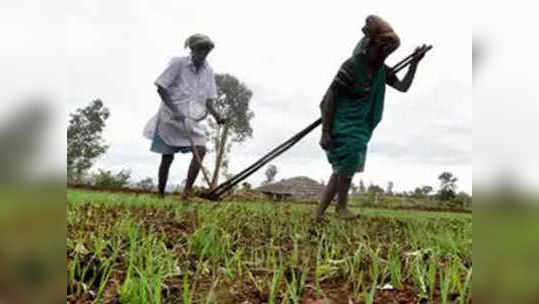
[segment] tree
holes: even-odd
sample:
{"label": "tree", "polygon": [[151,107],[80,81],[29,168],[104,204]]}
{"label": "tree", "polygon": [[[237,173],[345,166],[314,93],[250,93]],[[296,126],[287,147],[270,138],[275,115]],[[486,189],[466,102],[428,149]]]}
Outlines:
{"label": "tree", "polygon": [[98,157],[105,153],[108,147],[104,142],[101,135],[105,126],[105,122],[108,118],[110,114],[109,110],[103,106],[103,102],[97,98],[91,104],[84,108],[76,110],[75,114],[70,114],[71,117],[67,131],[67,176],[69,181],[80,181]]}
{"label": "tree", "polygon": [[453,174],[449,172],[443,172],[438,178],[440,181],[440,183],[439,198],[444,201],[448,201],[456,196],[455,193],[457,186],[456,187],[457,178],[453,176]]}
{"label": "tree", "polygon": [[252,185],[251,184],[247,182],[243,182],[242,184],[243,190],[247,190],[247,191],[252,189]]}
{"label": "tree", "polygon": [[278,172],[278,170],[276,166],[272,164],[269,164],[265,172],[266,178],[266,179],[262,184],[264,185],[272,183],[274,181],[275,177]]}
{"label": "tree", "polygon": [[375,193],[384,194],[384,192],[383,188],[377,185],[373,185],[372,182],[369,186],[368,191],[370,193]]}
{"label": "tree", "polygon": [[393,195],[393,190],[394,184],[391,180],[390,182],[389,180],[386,193],[389,195]]}
{"label": "tree", "polygon": [[425,186],[421,186],[423,187],[421,188],[424,195],[427,196],[433,191],[433,187],[428,185],[423,185]]}
{"label": "tree", "polygon": [[417,187],[416,187],[413,193],[413,197],[416,198],[420,198],[424,197],[424,193],[422,189],[423,188]]}
{"label": "tree", "polygon": [[151,177],[147,177],[147,178],[141,180],[135,184],[136,187],[142,189],[146,191],[151,191],[154,187],[155,186],[152,178]]}
{"label": "tree", "polygon": [[361,178],[359,185],[359,193],[364,193],[366,192],[366,188],[362,179]]}
{"label": "tree", "polygon": [[233,76],[228,74],[217,74],[215,78],[218,92],[218,96],[215,105],[216,110],[229,120],[225,125],[219,125],[210,117],[208,124],[210,128],[209,135],[214,151],[216,151],[216,158],[210,186],[213,190],[217,185],[221,169],[226,172],[228,168],[228,157],[233,143],[240,143],[252,136],[253,130],[250,124],[250,120],[254,117],[254,113],[250,110],[249,106],[252,93],[246,86]]}

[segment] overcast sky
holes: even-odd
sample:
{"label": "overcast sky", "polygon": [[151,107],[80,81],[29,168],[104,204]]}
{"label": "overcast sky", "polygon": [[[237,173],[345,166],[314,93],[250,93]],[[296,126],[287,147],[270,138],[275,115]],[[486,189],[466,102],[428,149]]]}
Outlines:
{"label": "overcast sky", "polygon": [[515,183],[523,189],[536,193],[539,189],[539,137],[537,133],[539,106],[537,95],[537,55],[539,51],[539,45],[534,38],[530,38],[531,29],[538,27],[535,7],[531,7],[534,3],[521,0],[501,3],[493,7],[480,2],[473,4],[477,10],[489,7],[489,13],[473,20],[474,42],[479,48],[481,56],[474,68],[474,100],[476,111],[474,118],[474,186],[480,188],[495,184],[500,175],[508,175],[513,178]]}
{"label": "overcast sky", "polygon": [[[153,1],[146,0],[120,1],[81,0],[66,2],[61,6],[26,0],[12,2],[4,11],[6,26],[1,34],[10,35],[15,43],[5,49],[13,57],[34,54],[26,68],[17,68],[17,73],[27,78],[36,73],[47,81],[40,83],[60,103],[67,103],[67,112],[72,112],[97,98],[102,99],[111,112],[104,136],[111,148],[95,166],[115,170],[130,169],[134,181],[149,176],[155,178],[161,156],[149,151],[150,141],[142,137],[143,126],[156,111],[160,102],[153,83],[171,57],[188,55],[182,44],[189,35],[200,32],[210,36],[217,46],[207,59],[216,73],[231,73],[253,90],[251,107],[255,114],[252,124],[255,136],[234,148],[230,166],[233,173],[241,170],[290,137],[319,117],[318,103],[341,63],[348,58],[361,35],[361,28],[367,15],[378,14],[390,22],[401,38],[401,47],[387,59],[389,66],[408,55],[419,44],[428,43],[435,47],[420,64],[413,86],[406,95],[387,87],[384,117],[374,134],[370,144],[365,173],[356,176],[354,181],[364,180],[367,185],[371,182],[386,187],[388,181],[394,181],[396,191],[407,190],[426,184],[438,187],[437,175],[448,170],[459,178],[459,190],[472,192],[472,83],[470,14],[454,3],[426,1],[412,5],[403,1],[393,3],[349,1]],[[327,180],[331,169],[318,143],[320,132],[318,128],[296,146],[273,162],[278,168],[277,179],[304,175],[319,180]],[[171,168],[170,183],[177,184],[184,179],[191,156],[178,154]],[[25,35],[20,19],[32,21],[32,35]],[[264,178],[263,169],[247,180],[257,186]],[[3,65],[16,68],[16,61],[4,60]],[[59,128],[66,128],[67,114],[62,111],[63,123]],[[34,47],[47,46],[36,56]],[[211,153],[205,163],[211,165],[214,157]],[[26,90],[20,87],[11,94]],[[57,163],[66,159],[57,156]],[[57,145],[65,148],[65,141]],[[42,29],[37,24],[47,24]]]}

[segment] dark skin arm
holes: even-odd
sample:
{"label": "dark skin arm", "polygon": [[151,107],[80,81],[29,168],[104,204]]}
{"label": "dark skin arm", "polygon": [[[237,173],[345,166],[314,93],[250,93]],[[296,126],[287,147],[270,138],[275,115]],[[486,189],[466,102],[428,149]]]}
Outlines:
{"label": "dark skin arm", "polygon": [[407,72],[405,76],[401,81],[395,74],[389,74],[386,78],[386,83],[390,86],[401,92],[407,92],[411,85],[415,76],[418,64],[424,56],[424,50],[428,47],[425,45],[416,48],[415,53],[416,54],[412,60]]}
{"label": "dark skin arm", "polygon": [[334,88],[333,86],[328,89],[320,106],[321,110],[322,122],[322,136],[320,142],[321,147],[325,150],[330,150],[332,145],[331,138],[331,132],[336,108]]}

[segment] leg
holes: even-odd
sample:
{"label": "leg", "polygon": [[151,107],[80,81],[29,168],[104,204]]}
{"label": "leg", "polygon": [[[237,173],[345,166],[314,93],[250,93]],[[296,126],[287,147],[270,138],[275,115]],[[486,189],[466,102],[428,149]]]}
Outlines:
{"label": "leg", "polygon": [[164,193],[168,177],[170,167],[172,162],[174,158],[174,154],[163,154],[162,157],[161,163],[159,168],[158,179],[158,186],[159,194],[164,197]]}
{"label": "leg", "polygon": [[337,200],[336,213],[340,218],[345,219],[353,219],[358,217],[358,215],[354,214],[347,208],[348,198],[348,194],[352,180],[352,176],[347,176],[339,175],[339,179],[337,189]]}
{"label": "leg", "polygon": [[337,174],[333,173],[330,178],[322,196],[321,200],[316,210],[314,215],[315,219],[320,220],[324,220],[323,218],[325,211],[328,207],[333,199],[337,191]]}
{"label": "leg", "polygon": [[348,200],[348,194],[351,183],[352,177],[349,177],[340,175],[339,178],[337,193],[337,209],[342,210],[346,209]]}
{"label": "leg", "polygon": [[[201,168],[201,166],[195,156],[193,155],[188,172],[186,183],[184,191],[184,198],[188,198],[187,197],[192,191],[192,187],[196,179]],[[202,162],[203,158],[204,159],[206,152],[206,148],[203,146],[197,146],[193,148],[196,148],[198,151],[198,153]]]}

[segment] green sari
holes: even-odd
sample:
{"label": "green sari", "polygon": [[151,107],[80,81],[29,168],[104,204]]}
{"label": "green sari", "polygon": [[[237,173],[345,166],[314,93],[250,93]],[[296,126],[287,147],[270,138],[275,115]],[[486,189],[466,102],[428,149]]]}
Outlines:
{"label": "green sari", "polygon": [[354,56],[350,58],[344,63],[335,80],[342,82],[338,75],[344,74],[349,81],[346,87],[346,93],[335,96],[336,109],[331,133],[332,137],[332,148],[326,152],[328,160],[332,166],[334,172],[346,176],[351,176],[355,173],[364,171],[366,159],[367,146],[374,130],[382,118],[384,106],[385,84],[386,73],[384,65],[374,73],[372,80],[368,79],[366,55],[358,50],[359,45],[354,52]]}

